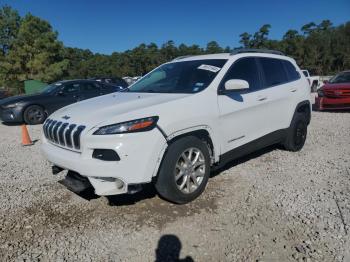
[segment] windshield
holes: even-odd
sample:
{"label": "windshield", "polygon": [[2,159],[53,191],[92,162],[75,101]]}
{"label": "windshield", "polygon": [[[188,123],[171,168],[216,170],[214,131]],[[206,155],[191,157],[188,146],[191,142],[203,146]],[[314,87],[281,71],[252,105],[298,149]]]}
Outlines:
{"label": "windshield", "polygon": [[343,72],[341,73],[340,73],[333,77],[329,80],[329,83],[350,83],[350,72]]}
{"label": "windshield", "polygon": [[47,86],[41,91],[41,93],[45,93],[48,94],[46,93],[51,93],[53,91],[57,88],[63,85],[61,84],[63,83],[59,83],[58,81],[58,83],[54,83]]}
{"label": "windshield", "polygon": [[208,59],[204,60],[196,60],[164,64],[152,72],[141,79],[130,87],[128,91],[131,92],[164,93],[196,93],[202,91],[210,84],[226,62],[226,59]]}

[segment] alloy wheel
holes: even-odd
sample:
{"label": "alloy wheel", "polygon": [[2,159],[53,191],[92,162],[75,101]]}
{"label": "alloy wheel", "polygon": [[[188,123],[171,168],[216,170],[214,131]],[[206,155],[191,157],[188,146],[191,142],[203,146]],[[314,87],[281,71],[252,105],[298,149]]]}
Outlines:
{"label": "alloy wheel", "polygon": [[188,194],[196,191],[201,184],[203,180],[205,174],[206,168],[205,159],[203,153],[197,148],[192,147],[184,150],[178,159],[175,166],[175,181],[178,189],[183,193]]}

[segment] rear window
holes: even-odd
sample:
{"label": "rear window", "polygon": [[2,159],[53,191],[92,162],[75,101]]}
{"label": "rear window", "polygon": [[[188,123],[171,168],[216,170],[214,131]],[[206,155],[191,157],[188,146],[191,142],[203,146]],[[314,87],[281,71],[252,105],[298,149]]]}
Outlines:
{"label": "rear window", "polygon": [[284,69],[282,61],[280,59],[268,58],[259,58],[264,76],[265,80],[265,87],[269,87],[282,84],[288,82],[289,82],[287,74],[285,70]]}
{"label": "rear window", "polygon": [[286,71],[288,78],[289,81],[294,81],[300,79],[300,75],[296,68],[291,62],[284,60],[282,62]]}

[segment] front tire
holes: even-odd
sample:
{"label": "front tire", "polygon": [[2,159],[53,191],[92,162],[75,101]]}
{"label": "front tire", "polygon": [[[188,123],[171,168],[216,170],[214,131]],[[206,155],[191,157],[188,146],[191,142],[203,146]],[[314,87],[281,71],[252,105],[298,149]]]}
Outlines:
{"label": "front tire", "polygon": [[35,105],[33,105],[26,108],[23,115],[25,123],[31,125],[41,124],[45,121],[46,117],[46,114],[41,106]]}
{"label": "front tire", "polygon": [[157,180],[155,183],[155,187],[161,197],[178,204],[185,204],[197,198],[204,190],[209,178],[210,170],[210,155],[207,145],[202,141],[196,137],[192,136],[181,138],[170,145],[164,157],[159,171]]}
{"label": "front tire", "polygon": [[285,149],[289,151],[295,152],[300,151],[303,147],[305,143],[307,135],[307,128],[308,122],[306,117],[305,114],[300,113],[296,113],[289,128],[287,132],[287,136],[285,141],[283,144]]}

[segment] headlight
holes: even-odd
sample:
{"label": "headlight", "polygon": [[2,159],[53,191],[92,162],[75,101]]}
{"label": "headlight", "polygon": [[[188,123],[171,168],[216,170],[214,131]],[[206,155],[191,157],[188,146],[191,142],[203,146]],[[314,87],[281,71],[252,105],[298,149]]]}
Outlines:
{"label": "headlight", "polygon": [[2,107],[6,109],[10,109],[14,108],[18,106],[18,103],[13,104],[3,105]]}
{"label": "headlight", "polygon": [[159,118],[158,116],[153,116],[151,117],[143,118],[120,123],[101,127],[96,131],[92,134],[97,135],[101,135],[120,134],[126,133],[141,132],[148,131],[154,128]]}

